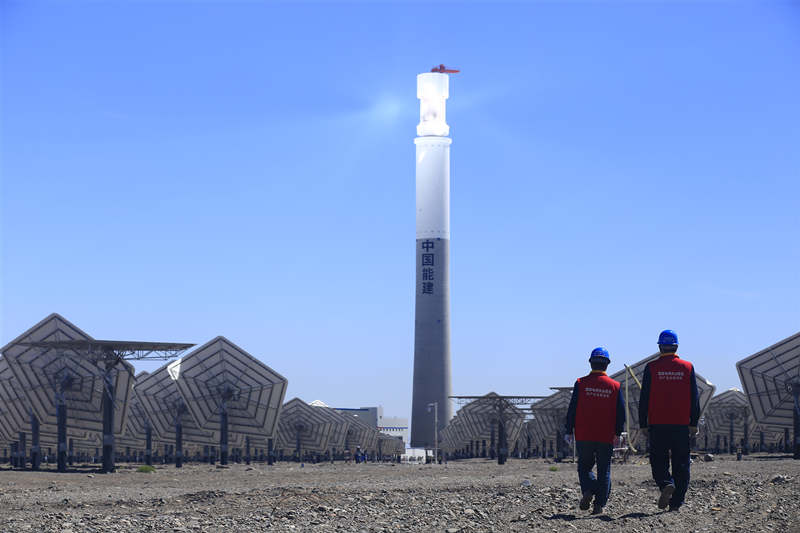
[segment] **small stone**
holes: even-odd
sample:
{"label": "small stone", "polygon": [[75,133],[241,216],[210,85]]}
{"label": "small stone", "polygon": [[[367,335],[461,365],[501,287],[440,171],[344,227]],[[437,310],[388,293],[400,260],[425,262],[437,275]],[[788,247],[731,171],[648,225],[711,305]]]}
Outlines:
{"label": "small stone", "polygon": [[526,487],[530,487],[531,485],[531,481],[527,479],[526,479],[522,481],[521,486]]}
{"label": "small stone", "polygon": [[469,508],[467,508],[466,510],[465,508],[464,514],[469,516],[475,514],[475,512],[473,509]]}

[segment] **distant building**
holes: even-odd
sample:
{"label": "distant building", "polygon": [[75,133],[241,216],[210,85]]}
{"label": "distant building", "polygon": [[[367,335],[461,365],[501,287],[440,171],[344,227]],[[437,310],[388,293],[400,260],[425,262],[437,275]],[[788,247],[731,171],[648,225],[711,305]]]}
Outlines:
{"label": "distant building", "polygon": [[409,422],[408,418],[394,417],[387,417],[383,415],[383,406],[375,407],[347,408],[333,408],[339,412],[351,416],[356,416],[369,425],[376,428],[381,432],[389,435],[401,438],[406,445],[409,441]]}
{"label": "distant building", "polygon": [[394,417],[381,417],[379,420],[378,430],[389,435],[401,438],[404,443],[407,445],[409,437],[409,422],[408,418]]}
{"label": "distant building", "polygon": [[378,428],[378,421],[382,412],[382,408],[380,407],[345,408],[340,408],[336,407],[335,410],[343,414],[351,416],[356,416],[371,427]]}

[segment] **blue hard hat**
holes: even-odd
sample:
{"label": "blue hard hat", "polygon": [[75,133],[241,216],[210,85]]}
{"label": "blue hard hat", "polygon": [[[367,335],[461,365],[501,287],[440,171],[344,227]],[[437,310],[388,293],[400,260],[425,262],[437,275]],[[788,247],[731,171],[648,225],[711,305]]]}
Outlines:
{"label": "blue hard hat", "polygon": [[678,338],[676,333],[672,330],[665,330],[660,333],[658,341],[658,345],[678,345]]}
{"label": "blue hard hat", "polygon": [[598,347],[593,349],[590,356],[590,362],[594,360],[601,360],[605,362],[610,362],[610,358],[609,353],[607,349],[603,347]]}

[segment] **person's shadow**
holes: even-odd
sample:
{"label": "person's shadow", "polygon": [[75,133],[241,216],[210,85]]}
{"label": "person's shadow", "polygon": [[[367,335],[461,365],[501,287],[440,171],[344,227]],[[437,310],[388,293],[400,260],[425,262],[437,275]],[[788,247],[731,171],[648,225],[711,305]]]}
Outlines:
{"label": "person's shadow", "polygon": [[559,513],[551,515],[547,520],[560,520],[564,521],[585,520],[591,520],[595,519],[606,522],[616,521],[616,519],[633,518],[643,518],[652,516],[652,514],[637,512],[629,513],[616,518],[604,514],[598,515],[587,515],[579,517],[572,514]]}
{"label": "person's shadow", "polygon": [[620,516],[619,518],[643,518],[651,516],[656,513],[649,513],[651,514],[639,512],[633,512],[625,515]]}
{"label": "person's shadow", "polygon": [[554,514],[551,516],[546,518],[549,520],[557,520],[572,521],[577,519],[576,515],[557,513],[559,514]]}

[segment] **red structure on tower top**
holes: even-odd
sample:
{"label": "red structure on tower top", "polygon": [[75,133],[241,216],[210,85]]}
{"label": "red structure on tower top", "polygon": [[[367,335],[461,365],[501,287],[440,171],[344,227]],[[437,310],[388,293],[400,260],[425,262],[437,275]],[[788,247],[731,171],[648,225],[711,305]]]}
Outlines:
{"label": "red structure on tower top", "polygon": [[446,73],[459,73],[460,71],[461,70],[453,69],[449,69],[443,64],[439,64],[441,65],[436,66],[431,69],[431,72]]}

